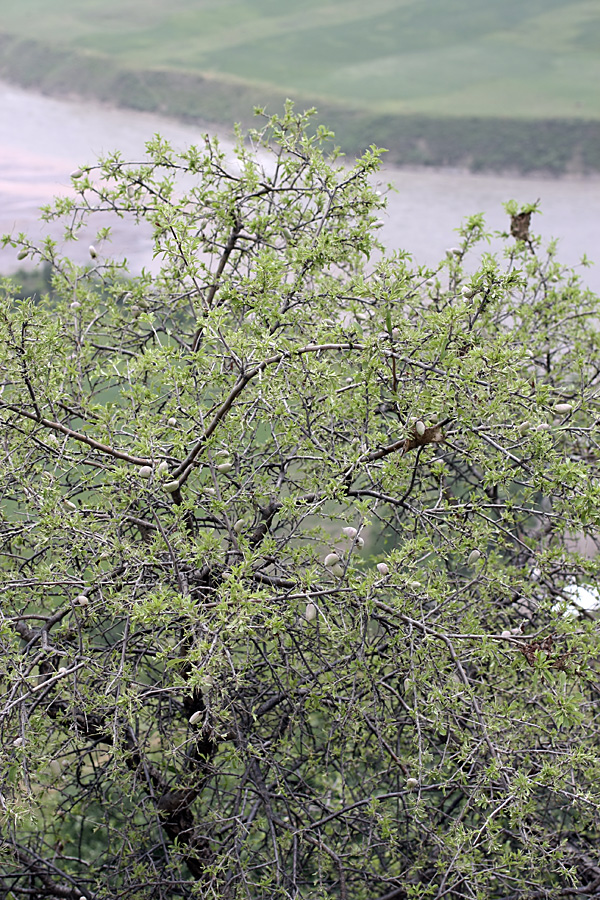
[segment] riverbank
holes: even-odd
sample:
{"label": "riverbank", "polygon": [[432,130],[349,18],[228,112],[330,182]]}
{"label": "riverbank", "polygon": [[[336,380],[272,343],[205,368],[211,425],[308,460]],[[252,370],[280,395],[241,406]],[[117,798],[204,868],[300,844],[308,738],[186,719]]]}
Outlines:
{"label": "riverbank", "polygon": [[[536,174],[581,174],[600,172],[600,121],[580,117],[528,119],[524,118],[399,114],[372,114],[361,109],[320,100],[307,94],[298,96],[297,104],[304,108],[316,105],[319,110],[318,120],[333,130],[345,153],[356,157],[372,144],[388,148],[390,163],[397,166],[461,167],[476,172]],[[168,116],[192,126],[209,121],[222,128],[239,121],[244,127],[253,124],[253,108],[262,105],[270,112],[280,111],[287,94],[240,80],[164,68],[124,67],[111,57],[97,53],[56,46],[10,34],[0,34],[0,79],[54,98],[105,101],[113,106]]]}

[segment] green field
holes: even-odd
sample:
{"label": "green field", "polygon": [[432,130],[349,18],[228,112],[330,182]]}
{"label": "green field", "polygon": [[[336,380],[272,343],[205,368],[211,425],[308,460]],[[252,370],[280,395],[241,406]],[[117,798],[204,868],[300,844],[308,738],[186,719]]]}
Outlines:
{"label": "green field", "polygon": [[[535,147],[543,147],[543,138],[535,139],[540,123],[562,122],[572,158],[586,168],[600,167],[585,157],[587,144],[599,134],[589,123],[600,123],[600,2],[596,0],[376,0],[341,0],[103,0],[4,0],[0,28],[0,75],[50,90],[75,90],[143,108],[228,122],[247,115],[254,102],[277,108],[285,96],[321,107],[350,148],[365,141],[368,126],[377,138],[418,131],[420,119],[441,122],[441,139],[411,139],[407,161],[439,162],[440,148],[455,140],[457,122],[463,127],[462,158],[486,165],[479,147],[484,133],[492,151],[492,132],[506,142],[520,122],[530,130]],[[576,122],[582,123],[585,131],[567,136]]]}

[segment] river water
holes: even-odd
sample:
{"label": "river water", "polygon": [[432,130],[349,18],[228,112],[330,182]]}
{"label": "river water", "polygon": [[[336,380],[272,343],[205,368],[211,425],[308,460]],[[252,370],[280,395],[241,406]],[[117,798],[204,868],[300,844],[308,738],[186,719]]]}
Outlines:
{"label": "river water", "polygon": [[[501,204],[513,198],[522,204],[540,200],[542,214],[534,219],[533,229],[546,240],[559,239],[559,260],[569,265],[578,265],[583,253],[598,264],[581,272],[585,282],[595,291],[600,293],[600,176],[555,178],[475,174],[457,170],[403,169],[388,167],[380,175],[381,184],[393,183],[395,190],[388,195],[388,210],[380,236],[389,249],[406,249],[418,264],[434,265],[458,239],[455,231],[464,217],[482,211],[491,230],[505,230],[509,222]],[[158,132],[177,148],[200,142],[203,128],[184,125],[157,115],[114,109],[98,103],[53,99],[0,82],[0,234],[25,232],[36,240],[49,233],[60,240],[61,229],[39,222],[39,207],[57,195],[70,192],[69,172],[92,161],[100,154],[119,149],[126,160],[141,160],[145,141]],[[114,252],[128,257],[131,272],[153,264],[147,231],[112,221]],[[17,269],[16,251],[10,247],[0,250],[0,272],[7,274]],[[88,236],[76,245],[70,245],[67,252],[77,260],[87,259]]]}

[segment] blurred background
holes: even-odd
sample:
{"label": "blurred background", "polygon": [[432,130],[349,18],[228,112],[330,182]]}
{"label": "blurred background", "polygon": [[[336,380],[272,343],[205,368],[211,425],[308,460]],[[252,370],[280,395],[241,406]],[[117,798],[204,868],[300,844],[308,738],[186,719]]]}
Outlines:
{"label": "blurred background", "polygon": [[[490,228],[506,230],[508,221],[501,204],[513,198],[522,203],[541,202],[541,214],[532,226],[547,239],[558,238],[561,261],[575,266],[584,255],[600,263],[600,2],[594,0],[340,0],[55,0],[2,0],[0,27],[0,233],[48,233],[38,221],[38,209],[55,195],[70,191],[69,172],[117,148],[125,158],[140,160],[147,140],[157,131],[179,147],[200,141],[203,132],[219,133],[227,145],[235,121],[251,126],[255,105],[276,113],[289,96],[299,108],[318,107],[318,120],[333,129],[349,161],[372,143],[388,149],[381,185],[392,184],[382,237],[388,248],[409,250],[417,264],[433,265],[456,240],[455,230],[466,216],[483,211]],[[132,272],[153,264],[147,234],[116,229],[113,240],[129,258]],[[0,252],[0,271],[5,275],[17,269],[16,252],[9,246]],[[583,280],[600,291],[600,268],[582,269]]]}

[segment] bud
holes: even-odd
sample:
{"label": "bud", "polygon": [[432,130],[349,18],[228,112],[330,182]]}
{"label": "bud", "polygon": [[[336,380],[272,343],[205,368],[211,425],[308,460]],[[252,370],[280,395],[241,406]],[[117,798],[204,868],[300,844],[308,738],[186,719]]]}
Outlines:
{"label": "bud", "polygon": [[560,415],[565,415],[571,412],[572,408],[572,404],[568,403],[560,403],[555,406],[555,412]]}
{"label": "bud", "polygon": [[78,605],[82,607],[88,606],[89,604],[89,600],[86,595],[82,594],[81,594],[76,597],[74,602]]}
{"label": "bud", "polygon": [[419,420],[415,423],[415,430],[418,436],[421,437],[425,434],[426,427],[423,421]]}
{"label": "bud", "polygon": [[477,549],[473,549],[469,555],[467,562],[468,565],[471,566],[475,564],[481,557],[481,552]]}
{"label": "bud", "polygon": [[167,424],[172,427],[176,427],[177,425],[177,419],[174,417],[170,417]]}
{"label": "bud", "polygon": [[324,560],[324,564],[327,568],[333,566],[338,563],[340,558],[337,553],[332,552],[327,555]]}
{"label": "bud", "polygon": [[310,622],[314,620],[317,616],[317,609],[315,605],[311,602],[306,604],[305,613],[305,617],[306,621]]}
{"label": "bud", "polygon": [[377,569],[379,573],[383,576],[387,576],[389,573],[389,568],[387,564],[383,562],[381,562],[377,564]]}
{"label": "bud", "polygon": [[24,249],[23,249],[18,253],[17,258],[18,260],[22,260],[24,259],[28,256],[29,252],[28,250]]}
{"label": "bud", "polygon": [[232,463],[230,462],[226,462],[221,464],[216,467],[217,471],[223,473],[228,473],[234,468]]}
{"label": "bud", "polygon": [[202,711],[198,710],[191,715],[189,719],[189,723],[190,725],[194,725],[202,716]]}
{"label": "bud", "polygon": [[164,490],[168,493],[172,493],[176,492],[179,488],[180,484],[178,480],[175,480],[167,482],[163,485]]}
{"label": "bud", "polygon": [[406,787],[409,789],[413,789],[419,787],[419,780],[413,777],[410,777],[406,779]]}
{"label": "bud", "polygon": [[341,533],[350,539],[354,539],[357,536],[358,532],[356,528],[349,526],[342,528]]}
{"label": "bud", "polygon": [[97,251],[94,245],[90,245],[88,249],[89,249],[89,254],[92,259],[96,259],[98,255]]}
{"label": "bud", "polygon": [[152,475],[152,466],[142,466],[139,470],[138,474],[140,478],[149,479]]}

